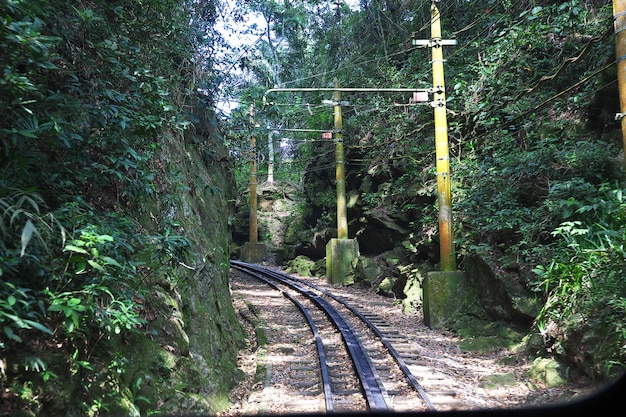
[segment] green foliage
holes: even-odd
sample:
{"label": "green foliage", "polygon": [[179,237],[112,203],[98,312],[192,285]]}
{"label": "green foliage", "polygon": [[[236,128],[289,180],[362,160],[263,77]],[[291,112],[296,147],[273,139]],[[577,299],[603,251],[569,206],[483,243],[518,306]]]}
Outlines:
{"label": "green foliage", "polygon": [[174,230],[172,229],[180,226],[179,224],[174,222],[170,226],[166,227],[164,235],[159,234],[151,236],[150,238],[154,246],[151,257],[152,263],[156,265],[168,265],[172,267],[175,267],[188,260],[190,253],[191,243],[185,236],[173,234]]}
{"label": "green foliage", "polygon": [[[1,315],[5,334],[14,342],[23,342],[17,329],[35,329],[51,335],[50,326],[46,326],[44,317],[52,318],[55,312],[60,312],[67,333],[72,334],[78,331],[86,332],[86,324],[95,325],[108,333],[119,333],[121,328],[132,329],[141,324],[137,302],[132,299],[138,295],[130,286],[136,280],[137,263],[125,256],[120,258],[121,253],[133,249],[132,245],[114,239],[112,233],[124,239],[129,239],[127,220],[112,217],[100,225],[88,224],[77,230],[74,237],[70,235],[63,248],[54,250],[51,240],[61,236],[39,233],[40,245],[27,245],[17,221],[8,224],[14,227],[4,229],[4,244],[0,253],[3,264],[11,266],[3,268]],[[69,204],[57,212],[48,215],[60,224],[67,221],[69,216],[75,220],[75,227],[94,215],[85,205]],[[15,220],[20,213],[30,220],[35,215],[26,216],[20,205],[11,205],[4,213],[13,213]],[[6,246],[21,233],[21,249]],[[63,253],[67,256],[65,265],[57,264],[52,260]],[[37,196],[37,209],[46,207],[41,199]],[[65,239],[65,229],[61,228],[59,234]],[[36,273],[39,278],[32,280],[31,273]],[[110,233],[100,233],[101,228],[107,229]],[[22,196],[21,200],[36,201]]]}
{"label": "green foliage", "polygon": [[[179,91],[172,91],[171,85],[180,85],[179,67],[191,58],[190,50],[184,47],[179,38],[191,39],[191,33],[184,33],[179,27],[187,26],[184,10],[174,6],[178,1],[161,0],[150,3],[162,16],[148,24],[144,8],[137,4],[118,4],[114,2],[96,2],[89,8],[70,6],[62,2],[10,2],[1,34],[3,78],[0,82],[4,117],[0,125],[0,132],[4,137],[0,161],[18,181],[31,178],[23,184],[26,189],[36,184],[42,189],[57,190],[48,193],[56,198],[66,193],[67,187],[76,187],[93,199],[103,193],[116,197],[108,199],[107,205],[115,206],[152,191],[154,176],[149,163],[156,148],[158,128],[183,129],[190,124],[187,115],[173,103]],[[114,16],[119,23],[115,29],[105,24],[106,16]],[[160,39],[161,47],[155,48],[152,41],[155,37]]]}
{"label": "green foliage", "polygon": [[[546,302],[537,319],[537,323],[543,334],[552,344],[551,348],[563,351],[580,349],[591,353],[595,367],[593,371],[603,376],[610,376],[613,365],[626,363],[626,327],[626,288],[623,279],[626,268],[626,202],[623,196],[624,190],[619,184],[603,183],[596,187],[587,186],[588,194],[581,200],[572,197],[562,202],[566,217],[581,219],[565,221],[551,233],[558,239],[560,250],[555,252],[558,256],[547,265],[541,265],[534,269],[540,279],[534,284],[536,290],[546,296]],[[580,332],[598,332],[597,338],[592,341],[592,345],[572,346],[569,333]],[[569,329],[568,320],[572,315],[585,315],[584,323],[577,323],[577,329]],[[597,339],[603,340],[599,345]]]}
{"label": "green foliage", "polygon": [[[126,369],[109,356],[111,345],[132,332],[141,332],[145,322],[144,297],[147,274],[171,275],[171,270],[189,258],[191,243],[172,226],[152,235],[136,222],[138,202],[156,198],[157,188],[162,182],[163,135],[180,135],[193,124],[190,101],[210,101],[216,80],[206,73],[211,70],[216,3],[179,0],[69,2],[62,0],[12,0],[0,2],[0,336],[0,352],[11,364],[10,374],[0,373],[0,385],[13,389],[19,399],[16,407],[39,412],[47,382],[59,375],[70,379],[62,382],[73,397],[66,405],[70,408],[83,401],[80,415],[94,415],[117,408],[129,395],[124,388]],[[50,414],[64,414],[67,410],[43,410]]]}
{"label": "green foliage", "polygon": [[[39,274],[42,270],[40,264],[51,251],[51,239],[64,237],[65,231],[52,213],[44,213],[46,206],[41,196],[36,193],[4,188],[0,202],[0,230],[2,237],[0,244],[0,300],[0,324],[3,328],[3,332],[10,341],[21,343],[23,340],[20,334],[22,330],[38,330],[50,335],[53,333],[44,323],[43,317],[46,313],[45,302],[39,298],[37,289],[30,288],[28,280],[15,280],[14,277],[22,271],[26,274]],[[0,348],[7,346],[4,342],[0,342]],[[30,243],[35,236],[35,242]]]}
{"label": "green foliage", "polygon": [[[0,323],[3,327],[3,334],[10,340],[14,342],[23,342],[22,338],[19,334],[19,330],[24,329],[33,329],[41,331],[52,336],[52,331],[41,323],[45,314],[45,307],[42,301],[33,296],[33,291],[27,288],[19,288],[9,282],[0,281],[0,319]],[[0,348],[6,348],[5,342],[0,342]]]}
{"label": "green foliage", "polygon": [[[29,264],[41,261],[35,254],[39,252],[48,253],[51,249],[48,245],[49,240],[55,237],[65,239],[65,230],[57,220],[52,212],[45,213],[46,205],[42,198],[38,193],[11,188],[4,188],[0,186],[4,197],[0,197],[0,231],[2,238],[0,245],[6,255],[0,258],[0,277],[5,273],[14,272],[18,264]],[[26,251],[30,244],[32,250]]]}

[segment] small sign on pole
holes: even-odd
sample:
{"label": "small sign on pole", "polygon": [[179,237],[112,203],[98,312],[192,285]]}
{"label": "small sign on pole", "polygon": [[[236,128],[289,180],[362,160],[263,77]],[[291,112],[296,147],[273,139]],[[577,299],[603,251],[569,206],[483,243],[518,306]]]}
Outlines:
{"label": "small sign on pole", "polygon": [[427,102],[429,99],[428,94],[429,93],[425,91],[422,91],[418,92],[414,92],[413,95],[412,101],[415,102]]}
{"label": "small sign on pole", "polygon": [[323,132],[322,135],[322,139],[332,139],[332,132],[328,131],[329,132]]}

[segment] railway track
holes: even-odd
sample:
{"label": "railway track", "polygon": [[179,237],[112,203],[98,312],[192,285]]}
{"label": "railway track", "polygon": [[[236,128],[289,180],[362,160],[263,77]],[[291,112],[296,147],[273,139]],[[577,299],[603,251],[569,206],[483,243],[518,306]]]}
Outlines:
{"label": "railway track", "polygon": [[[257,411],[302,412],[410,411],[431,411],[455,408],[454,391],[446,388],[445,379],[438,376],[435,370],[420,365],[418,356],[412,350],[410,340],[364,306],[359,305],[360,300],[334,294],[331,286],[314,285],[309,282],[274,270],[231,260],[231,268],[236,272],[231,283],[233,291],[246,300],[252,320],[263,322],[264,310],[272,322],[265,321],[265,330],[274,355],[264,361],[270,368],[271,381],[264,381],[262,390],[255,398]],[[427,381],[426,388],[420,384],[421,380]]]}

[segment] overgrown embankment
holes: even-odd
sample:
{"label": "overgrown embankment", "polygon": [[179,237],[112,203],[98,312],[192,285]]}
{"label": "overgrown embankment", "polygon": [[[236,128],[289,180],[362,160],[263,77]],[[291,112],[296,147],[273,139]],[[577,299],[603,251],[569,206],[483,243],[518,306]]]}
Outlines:
{"label": "overgrown embankment", "polygon": [[227,405],[229,389],[237,379],[236,356],[242,334],[231,304],[228,289],[229,214],[233,187],[232,168],[210,108],[211,97],[196,93],[212,64],[197,53],[196,33],[209,33],[215,13],[212,1],[199,5],[177,0],[156,0],[146,4],[120,1],[75,2],[27,0],[0,3],[0,263],[0,415],[77,415],[173,413],[212,413]]}

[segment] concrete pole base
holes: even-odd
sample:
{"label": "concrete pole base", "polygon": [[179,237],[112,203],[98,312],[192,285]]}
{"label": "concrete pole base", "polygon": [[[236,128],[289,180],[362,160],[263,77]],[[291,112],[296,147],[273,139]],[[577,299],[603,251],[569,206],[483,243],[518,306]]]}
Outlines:
{"label": "concrete pole base", "polygon": [[460,271],[437,271],[428,273],[423,283],[423,305],[424,323],[431,328],[436,329],[444,327],[445,323],[456,313],[461,309],[464,296],[461,291],[464,274]]}
{"label": "concrete pole base", "polygon": [[354,282],[348,279],[348,273],[351,269],[352,261],[359,256],[358,240],[354,239],[343,239],[333,238],[326,244],[326,276],[329,283],[344,285]]}
{"label": "concrete pole base", "polygon": [[262,262],[265,258],[267,252],[267,248],[265,243],[259,243],[247,242],[240,248],[240,257],[243,262],[252,263],[258,263]]}

